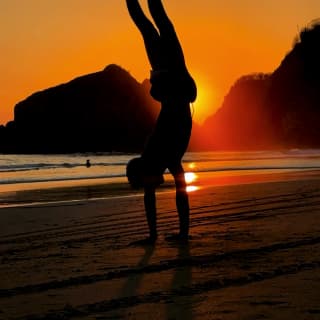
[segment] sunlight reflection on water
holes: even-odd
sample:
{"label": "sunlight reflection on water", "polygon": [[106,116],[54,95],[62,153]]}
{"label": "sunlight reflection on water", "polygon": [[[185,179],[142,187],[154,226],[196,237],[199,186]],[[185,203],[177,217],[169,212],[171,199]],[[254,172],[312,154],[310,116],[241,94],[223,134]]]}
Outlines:
{"label": "sunlight reflection on water", "polygon": [[[193,192],[198,190],[200,188],[197,186],[193,184],[197,181],[198,178],[198,175],[196,173],[192,172],[186,172],[185,174],[185,178],[187,185],[187,189],[186,187],[187,192]],[[195,168],[195,164],[193,163],[192,162],[189,166],[190,169],[194,169]]]}

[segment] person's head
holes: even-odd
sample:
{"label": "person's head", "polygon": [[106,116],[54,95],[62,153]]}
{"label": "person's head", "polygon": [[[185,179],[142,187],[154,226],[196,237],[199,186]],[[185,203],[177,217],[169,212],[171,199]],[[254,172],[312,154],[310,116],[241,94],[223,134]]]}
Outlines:
{"label": "person's head", "polygon": [[143,187],[143,161],[141,157],[137,157],[130,160],[127,165],[126,170],[126,175],[128,179],[128,181],[133,188],[139,188]]}
{"label": "person's head", "polygon": [[151,173],[147,173],[145,172],[149,170],[146,170],[147,165],[141,157],[137,157],[130,160],[127,165],[126,170],[126,175],[131,186],[136,189],[144,187],[148,187],[155,188],[157,187],[164,182],[163,175],[162,173],[156,174]]}

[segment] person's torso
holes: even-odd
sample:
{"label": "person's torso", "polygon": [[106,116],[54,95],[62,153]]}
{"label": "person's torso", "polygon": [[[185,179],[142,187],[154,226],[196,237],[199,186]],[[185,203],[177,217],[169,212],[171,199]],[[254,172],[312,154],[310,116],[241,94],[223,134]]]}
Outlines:
{"label": "person's torso", "polygon": [[192,126],[192,120],[190,106],[188,103],[175,103],[173,102],[163,103],[161,109],[157,122],[152,134],[148,139],[142,154],[143,157],[152,159],[163,158],[167,159],[172,158],[182,157],[188,146],[190,138]]}

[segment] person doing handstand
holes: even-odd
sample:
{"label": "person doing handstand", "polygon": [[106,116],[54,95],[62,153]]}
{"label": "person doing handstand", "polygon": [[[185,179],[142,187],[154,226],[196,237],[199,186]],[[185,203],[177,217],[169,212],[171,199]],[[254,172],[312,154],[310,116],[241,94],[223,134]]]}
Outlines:
{"label": "person doing handstand", "polygon": [[192,119],[190,105],[196,99],[197,91],[196,84],[187,69],[182,49],[174,28],[166,13],[161,0],[148,0],[149,9],[156,26],[146,17],[137,0],[126,0],[127,8],[132,19],[142,34],[148,58],[152,68],[150,76],[151,89],[150,93],[153,98],[161,103],[161,109],[153,132],[148,140],[140,157],[128,161],[126,174],[130,184],[134,187],[144,187],[144,201],[146,214],[150,235],[145,241],[151,243],[155,242],[157,238],[156,209],[156,201],[155,190],[163,181],[163,175],[166,169],[173,175],[176,188],[176,204],[179,217],[180,233],[176,236],[178,240],[186,241],[189,236],[189,203],[183,167],[181,161],[189,143],[192,126]]}

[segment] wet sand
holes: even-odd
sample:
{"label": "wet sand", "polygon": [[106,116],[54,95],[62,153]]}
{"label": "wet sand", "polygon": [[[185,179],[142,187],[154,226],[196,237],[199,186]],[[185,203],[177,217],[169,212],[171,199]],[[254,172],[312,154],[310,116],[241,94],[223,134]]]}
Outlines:
{"label": "wet sand", "polygon": [[213,186],[218,180],[208,179],[198,191],[190,193],[191,213],[191,239],[187,245],[166,241],[166,236],[177,232],[178,223],[173,192],[168,191],[158,194],[158,227],[160,236],[155,246],[137,246],[130,244],[147,236],[142,194],[128,194],[101,199],[79,199],[75,202],[45,203],[0,209],[0,319],[222,319],[320,319],[320,177],[317,171],[299,174],[274,175],[266,177],[243,177],[235,184],[225,182],[219,186]]}

